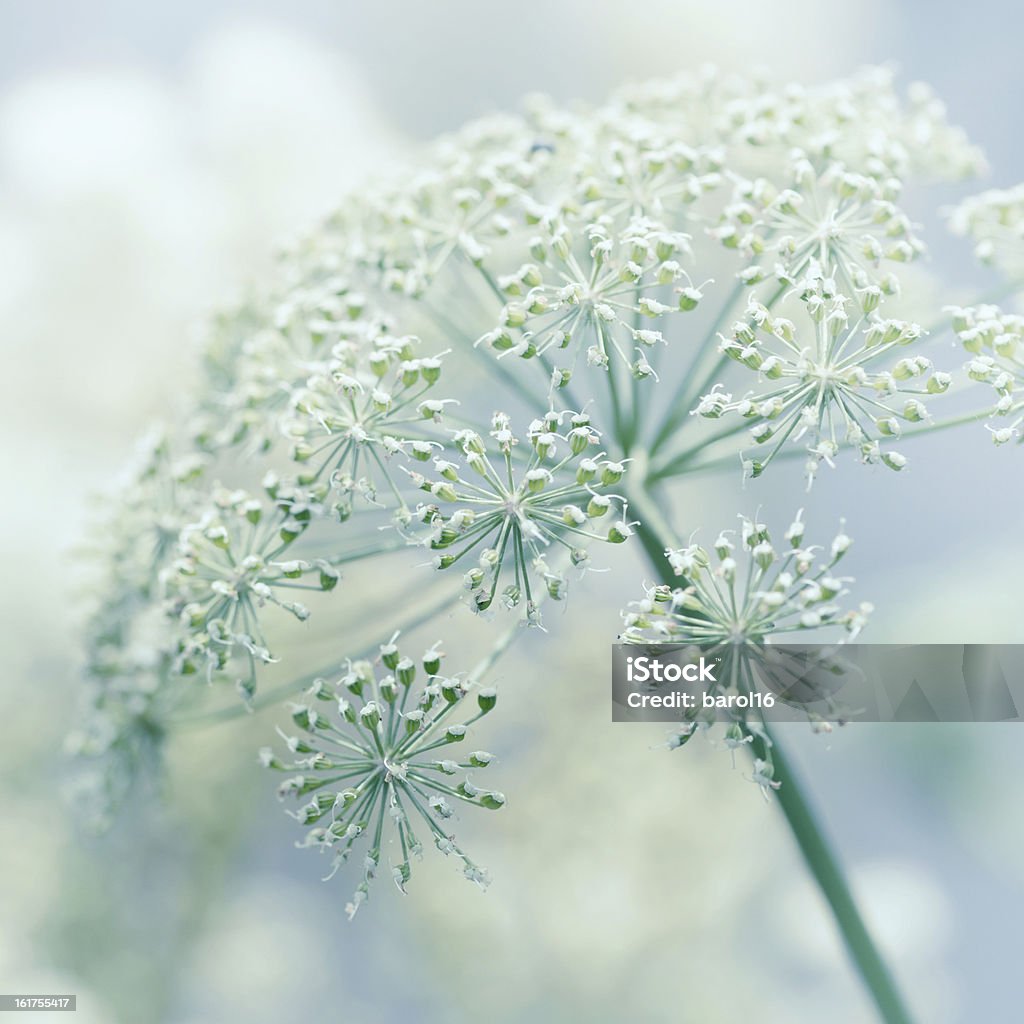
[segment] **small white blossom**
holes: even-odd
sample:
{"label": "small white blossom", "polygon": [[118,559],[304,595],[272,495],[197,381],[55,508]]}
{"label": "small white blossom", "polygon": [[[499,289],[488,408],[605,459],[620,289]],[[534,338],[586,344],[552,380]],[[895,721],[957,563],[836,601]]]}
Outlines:
{"label": "small white blossom", "polygon": [[[504,794],[475,785],[470,775],[486,769],[494,757],[486,751],[471,751],[456,761],[439,754],[464,745],[470,726],[496,707],[495,690],[439,674],[440,660],[435,648],[421,658],[426,680],[413,697],[417,667],[411,658],[403,656],[393,640],[380,648],[379,669],[366,660],[348,661],[343,675],[333,684],[319,678],[312,686],[305,702],[291,704],[291,719],[302,733],[285,739],[291,753],[301,755],[285,762],[268,747],[260,752],[260,764],[275,771],[296,772],[278,786],[279,797],[310,798],[290,814],[303,825],[314,826],[300,845],[333,852],[332,875],[347,861],[357,845],[363,845],[362,875],[348,908],[350,919],[366,899],[382,860],[390,864],[390,876],[403,894],[412,873],[412,861],[420,857],[427,842],[460,860],[466,877],[484,886],[488,876],[464,851],[451,833],[455,802],[495,810],[505,807]],[[470,714],[464,723],[452,723],[451,713]],[[460,781],[446,781],[456,773],[466,773]]]}
{"label": "small white blossom", "polygon": [[721,352],[757,376],[757,388],[734,395],[717,386],[700,400],[693,413],[710,419],[729,414],[748,420],[751,439],[766,452],[748,457],[745,464],[751,476],[759,476],[786,445],[803,441],[809,456],[807,471],[810,484],[822,460],[830,464],[844,443],[856,448],[864,462],[880,462],[894,470],[903,469],[907,458],[887,445],[900,437],[904,424],[915,424],[929,418],[925,401],[948,390],[951,376],[935,371],[929,358],[911,353],[923,332],[915,323],[876,316],[850,315],[850,300],[836,290],[833,282],[814,273],[803,282],[802,300],[810,324],[799,329],[787,319],[775,316],[755,300],[751,300],[746,319],[734,325],[733,336],[722,340]]}

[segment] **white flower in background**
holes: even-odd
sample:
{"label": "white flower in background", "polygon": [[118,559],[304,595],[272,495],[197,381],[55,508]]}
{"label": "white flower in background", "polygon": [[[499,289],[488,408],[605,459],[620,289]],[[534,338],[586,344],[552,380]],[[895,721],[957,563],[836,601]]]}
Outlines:
{"label": "white flower in background", "polygon": [[880,270],[882,263],[908,263],[923,252],[923,245],[915,236],[908,218],[895,204],[900,188],[899,178],[849,172],[841,163],[829,163],[820,174],[805,154],[798,152],[792,156],[791,176],[781,189],[765,178],[753,180],[741,179],[734,184],[733,201],[724,209],[721,223],[711,234],[727,246],[737,248],[752,261],[739,275],[749,285],[770,276],[784,286],[791,286],[815,265],[837,279],[841,287],[877,302],[882,291],[890,295],[899,287],[895,277]]}
{"label": "white flower in background", "polygon": [[988,385],[996,395],[991,412],[996,418],[996,426],[989,426],[994,443],[1000,445],[1020,438],[1021,417],[1016,416],[1024,407],[1024,384],[1020,383],[1024,370],[1024,350],[1021,345],[1024,334],[1024,316],[1004,312],[994,305],[981,305],[976,307],[949,307],[954,329],[970,358],[965,367],[969,379]]}
{"label": "white flower in background", "polygon": [[994,265],[1016,280],[1024,273],[1024,183],[1005,189],[993,189],[968,198],[949,213],[949,225],[955,233],[971,238],[975,244],[975,255],[981,262]]}

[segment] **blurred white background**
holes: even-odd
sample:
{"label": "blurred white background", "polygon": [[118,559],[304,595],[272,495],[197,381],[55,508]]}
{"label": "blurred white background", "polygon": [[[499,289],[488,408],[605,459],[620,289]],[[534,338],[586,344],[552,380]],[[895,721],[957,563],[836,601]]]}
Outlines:
{"label": "blurred white background", "polygon": [[[544,696],[515,686],[516,658],[506,662],[505,788],[514,796],[508,813],[472,837],[499,880],[483,899],[442,865],[419,875],[409,900],[380,899],[354,927],[341,914],[347,889],[320,885],[316,858],[291,850],[292,829],[251,764],[267,722],[191,738],[176,750],[169,805],[160,813],[136,805],[113,836],[95,841],[77,833],[58,795],[63,769],[56,752],[74,713],[77,608],[71,552],[89,515],[88,495],[107,487],[149,421],[170,413],[188,387],[193,340],[208,311],[265,278],[277,246],[316,221],[344,191],[423,140],[479,114],[513,107],[527,91],[597,101],[617,84],[710,61],[735,70],[759,64],[805,82],[843,74],[867,62],[896,61],[906,80],[927,79],[990,157],[995,185],[1024,179],[1024,154],[1014,115],[1024,84],[1018,49],[1024,14],[1001,3],[646,2],[630,5],[561,0],[501,7],[458,0],[441,5],[215,0],[0,0],[0,310],[5,372],[0,375],[5,651],[0,713],[6,724],[0,770],[0,991],[78,991],[79,1021],[274,1022],[325,1006],[345,1021],[575,1020],[864,1021],[871,1018],[780,822],[722,751],[659,752],[660,731],[608,725],[600,654],[584,667],[576,651]],[[1015,786],[1024,758],[1016,727],[852,727],[826,741],[795,730],[791,741],[922,1021],[1015,1020],[1024,834]],[[944,434],[918,446],[910,480],[849,472],[823,477],[812,499],[828,529],[836,509],[856,507],[859,592],[884,605],[875,640],[1019,640],[1020,478],[1014,451],[995,451],[976,436]],[[934,265],[950,281],[980,281],[965,246],[947,241],[929,220]],[[748,497],[729,482],[699,495],[705,522],[725,522]],[[782,477],[757,499],[784,509],[803,501],[797,476]],[[602,606],[611,625],[622,596],[607,586]],[[587,609],[572,608],[566,628],[588,629]],[[955,195],[927,194],[920,215]]]}

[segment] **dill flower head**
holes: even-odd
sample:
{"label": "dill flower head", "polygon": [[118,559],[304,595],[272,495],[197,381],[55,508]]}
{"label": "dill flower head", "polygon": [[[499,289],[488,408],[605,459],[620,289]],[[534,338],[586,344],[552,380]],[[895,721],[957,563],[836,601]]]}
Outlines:
{"label": "dill flower head", "polygon": [[996,266],[1015,279],[1019,279],[1024,272],[1024,183],[1009,188],[988,190],[965,200],[949,213],[949,225],[955,233],[971,238],[975,244],[975,255],[981,262]]}
{"label": "dill flower head", "polygon": [[[649,375],[633,354],[665,340],[656,324],[666,315],[694,309],[698,292],[679,260],[690,254],[688,237],[647,218],[635,217],[618,230],[611,212],[587,219],[584,246],[576,245],[566,218],[535,208],[540,233],[528,242],[532,261],[497,279],[498,290],[511,298],[502,309],[500,325],[482,336],[480,341],[498,353],[529,358],[553,350],[574,348],[573,364],[582,348],[588,365],[607,369],[610,359],[618,357],[639,379]],[[673,304],[662,300],[667,286],[680,282],[681,301]],[[599,185],[593,185],[592,198],[603,198]]]}
{"label": "dill flower head", "polygon": [[[834,573],[853,541],[841,528],[827,548],[806,544],[801,509],[777,546],[765,524],[740,515],[740,530],[720,532],[710,551],[696,543],[664,552],[674,572],[686,581],[679,587],[662,584],[645,587],[643,598],[630,603],[623,612],[622,642],[656,649],[663,645],[686,645],[716,658],[720,664],[712,694],[754,694],[774,677],[787,677],[785,647],[780,646],[803,634],[812,639],[839,632],[840,642],[858,636],[874,608],[867,602],[843,609],[851,578]],[[763,713],[756,708],[730,711],[723,742],[730,752],[755,741],[764,754],[754,762],[753,779],[765,793],[779,787],[773,773],[770,739],[764,729]],[[668,741],[671,749],[684,745],[699,730],[709,730],[717,719],[700,707],[685,711],[681,723]],[[811,688],[815,700],[825,699],[834,713],[839,710],[828,692]],[[837,664],[829,652],[821,654],[818,666],[832,672]],[[828,731],[830,722],[813,713],[808,715],[814,727]],[[796,676],[806,678],[807,666],[801,655]]]}
{"label": "dill flower head", "polygon": [[415,860],[421,857],[426,843],[460,862],[464,876],[484,888],[488,883],[487,873],[468,856],[451,833],[459,805],[470,805],[496,811],[506,803],[503,793],[480,787],[473,781],[495,759],[487,751],[467,749],[469,728],[496,707],[497,692],[467,679],[440,675],[442,654],[437,644],[425,653],[419,663],[426,680],[416,688],[417,664],[398,649],[394,639],[382,646],[376,662],[348,661],[345,672],[334,684],[320,678],[313,683],[306,702],[291,705],[291,717],[301,734],[282,736],[290,755],[283,761],[268,747],[259,753],[263,766],[292,774],[278,787],[278,795],[307,801],[291,814],[303,825],[314,825],[300,845],[333,852],[332,876],[355,851],[361,851],[360,879],[346,911],[352,918],[369,894],[370,886],[382,864],[403,894]]}
{"label": "dill flower head", "polygon": [[748,456],[743,462],[750,475],[759,476],[787,444],[804,441],[808,454],[807,475],[810,484],[822,460],[830,465],[844,443],[856,447],[863,462],[879,462],[896,471],[906,466],[906,456],[887,445],[900,437],[904,424],[919,423],[929,418],[925,400],[948,390],[952,377],[934,369],[930,358],[912,353],[923,332],[917,324],[878,315],[874,300],[858,303],[837,291],[834,279],[822,277],[816,264],[800,286],[806,321],[799,327],[786,318],[773,315],[767,307],[752,297],[745,320],[735,323],[731,337],[722,339],[720,351],[732,361],[757,375],[757,387],[735,395],[718,385],[702,397],[694,413],[714,420],[728,414],[749,420],[751,438],[765,453]]}
{"label": "dill flower head", "polygon": [[406,502],[391,471],[390,461],[399,453],[415,455],[429,449],[434,430],[450,400],[429,397],[441,376],[443,354],[416,358],[417,337],[395,338],[382,333],[367,343],[339,342],[331,349],[330,358],[293,392],[290,401],[292,415],[282,423],[282,430],[292,443],[291,458],[306,467],[300,474],[300,482],[311,484],[326,478],[339,498],[334,511],[343,519],[352,513],[351,496],[356,494],[377,503],[380,478],[388,488],[387,500],[401,510]]}
{"label": "dill flower head", "polygon": [[710,645],[758,645],[775,636],[841,625],[851,637],[861,631],[872,608],[866,604],[844,612],[839,600],[846,595],[850,578],[835,576],[833,572],[852,542],[841,530],[827,549],[804,544],[803,513],[799,513],[784,535],[784,545],[778,551],[765,524],[740,515],[740,531],[722,531],[712,546],[713,554],[698,544],[666,551],[666,556],[676,575],[686,578],[685,586],[674,588],[665,584],[647,588],[644,598],[629,605],[624,615],[624,642],[662,642]]}
{"label": "dill flower head", "polygon": [[191,675],[203,669],[208,679],[238,657],[244,662],[244,674],[237,683],[244,696],[250,696],[255,688],[256,666],[274,661],[261,626],[262,610],[270,604],[304,622],[311,613],[294,591],[332,591],[340,576],[327,560],[308,561],[287,556],[293,544],[307,530],[314,511],[309,503],[279,492],[276,504],[269,506],[242,490],[215,492],[212,506],[181,531],[176,558],[161,575],[167,595],[167,611],[182,627],[175,668],[181,675]]}
{"label": "dill flower head", "polygon": [[853,294],[861,290],[876,299],[880,292],[891,294],[899,289],[895,276],[880,269],[883,262],[907,263],[922,253],[923,244],[914,234],[908,217],[894,205],[900,190],[900,179],[852,172],[837,162],[828,163],[820,173],[807,155],[799,151],[791,156],[790,181],[781,189],[765,178],[736,180],[732,202],[724,208],[719,226],[710,233],[726,246],[737,249],[752,262],[741,271],[741,280],[751,285],[770,276],[784,286],[791,286],[813,266],[823,268]]}
{"label": "dill flower head", "polygon": [[[604,452],[594,452],[601,439],[586,413],[553,412],[531,422],[522,446],[506,413],[493,415],[488,443],[475,430],[458,431],[455,437],[464,465],[437,456],[433,461],[436,479],[412,472],[413,481],[434,500],[418,507],[415,516],[432,528],[423,543],[437,553],[433,563],[440,571],[465,566],[464,585],[472,594],[472,607],[479,612],[490,608],[504,579],[510,581],[500,591],[502,603],[512,609],[523,603],[528,622],[539,622],[538,593],[560,601],[568,583],[558,567],[565,562],[583,569],[590,558],[581,543],[596,540],[619,544],[633,533],[625,519],[626,501],[613,490],[626,473],[625,463],[603,458]],[[466,564],[474,553],[477,564]]]}
{"label": "dill flower head", "polygon": [[1024,406],[1024,386],[1020,382],[1020,376],[1024,370],[1024,350],[1021,346],[1024,335],[1024,316],[1004,312],[993,304],[973,307],[949,307],[954,329],[970,357],[965,367],[968,377],[991,388],[996,399],[990,413],[997,418],[997,426],[988,425],[994,444],[1001,445],[1020,438],[1021,417],[1016,415]]}

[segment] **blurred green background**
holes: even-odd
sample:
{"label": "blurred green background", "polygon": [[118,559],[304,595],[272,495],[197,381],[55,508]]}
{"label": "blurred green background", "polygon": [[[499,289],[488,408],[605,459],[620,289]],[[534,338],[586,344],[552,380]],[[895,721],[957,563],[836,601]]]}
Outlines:
{"label": "blurred green background", "polygon": [[[857,1022],[873,1019],[780,818],[722,750],[701,742],[669,755],[659,726],[609,724],[605,647],[642,571],[629,551],[570,605],[556,632],[523,642],[498,667],[504,714],[479,731],[480,743],[500,753],[499,782],[511,799],[505,814],[461,823],[466,842],[496,877],[483,896],[437,857],[424,860],[405,899],[383,886],[353,925],[343,916],[348,884],[320,884],[327,864],[291,846],[297,832],[254,762],[277,717],[264,714],[185,734],[173,743],[164,801],[139,793],[109,836],[83,835],[61,795],[69,774],[59,749],[75,715],[83,594],[73,551],[90,516],[89,494],[108,488],[150,419],[172,413],[189,389],[194,336],[208,310],[269,273],[275,248],[324,214],[341,193],[426,138],[537,91],[597,101],[618,83],[711,61],[734,70],[759,64],[809,82],[893,58],[905,77],[929,80],[989,156],[999,186],[1024,178],[1024,154],[1012,112],[1024,82],[1017,51],[1024,15],[1001,4],[777,2],[597,4],[566,0],[501,7],[471,3],[354,5],[186,0],[167,2],[0,0],[0,312],[6,366],[1,378],[5,669],[0,687],[0,992],[77,992],[79,1022],[184,1023],[322,1018],[358,1022],[540,1021]],[[822,738],[792,727],[787,738],[914,1009],[928,1023],[1017,1021],[1024,829],[1015,790],[1024,762],[1017,726],[858,726]],[[735,478],[703,479],[677,495],[681,529],[715,529],[760,502],[780,524],[801,503],[826,536],[841,511],[857,543],[849,562],[862,596],[880,608],[869,637],[876,641],[1019,641],[1020,502],[1019,452],[993,449],[980,430],[920,441],[905,479],[843,467],[804,497],[798,466],[747,492]],[[982,281],[964,244],[944,239],[931,210],[959,194],[952,189],[910,197],[928,228],[940,306]],[[431,628],[429,640],[461,630],[462,616]]]}

